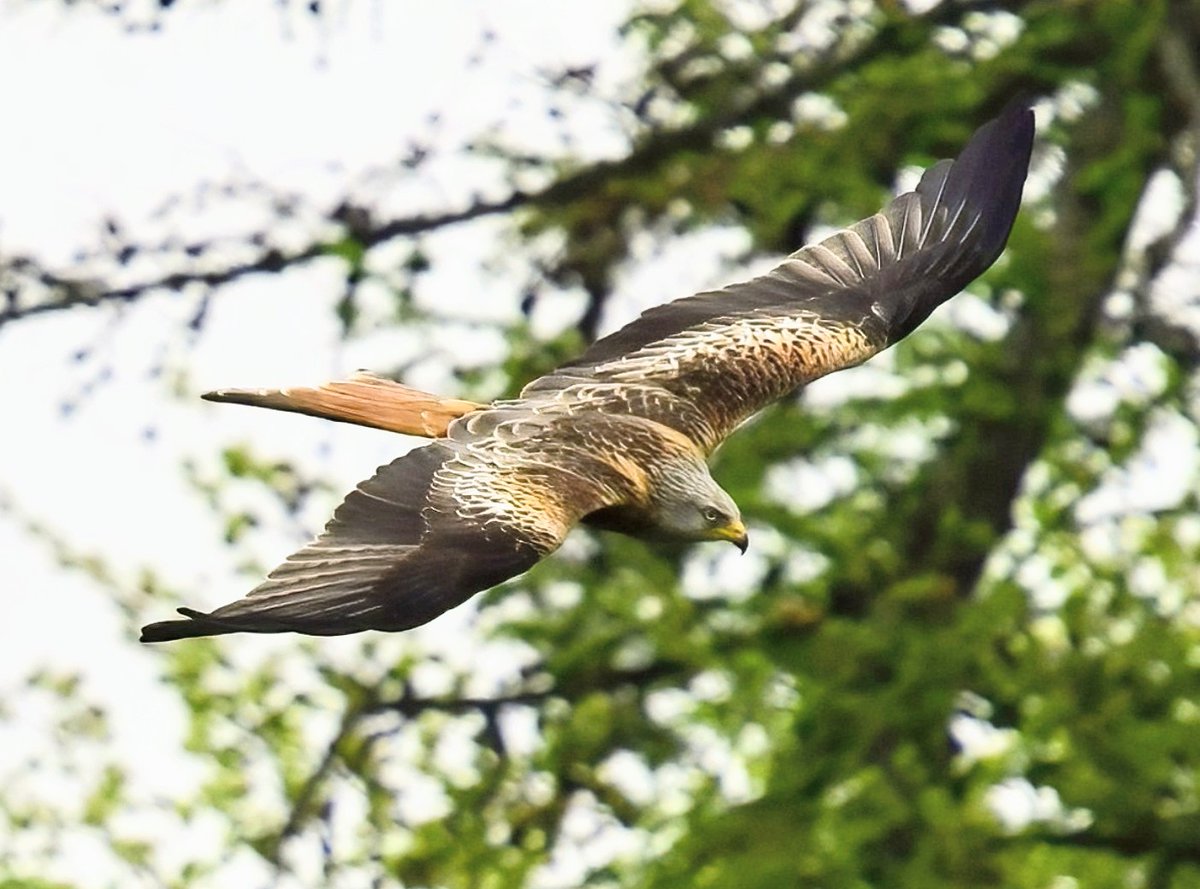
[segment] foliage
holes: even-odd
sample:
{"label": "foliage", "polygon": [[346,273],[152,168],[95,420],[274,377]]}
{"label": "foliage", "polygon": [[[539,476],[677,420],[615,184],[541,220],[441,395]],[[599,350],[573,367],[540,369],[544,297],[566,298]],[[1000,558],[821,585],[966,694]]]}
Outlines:
{"label": "foliage", "polygon": [[[1040,99],[1042,130],[1029,199],[1004,260],[980,283],[887,357],[764,413],[720,450],[713,470],[752,522],[752,555],[650,548],[623,538],[580,536],[561,555],[486,597],[476,622],[476,658],[424,650],[402,638],[363,638],[349,659],[308,641],[249,665],[234,639],[187,641],[162,653],[165,674],[189,708],[188,750],[204,762],[200,794],[173,804],[181,820],[217,813],[229,848],[248,848],[282,873],[319,874],[326,883],[456,887],[591,886],[809,886],[1200,887],[1200,602],[1200,526],[1195,471],[1149,509],[1132,501],[1102,509],[1145,460],[1148,436],[1165,425],[1196,432],[1196,338],[1150,303],[1153,282],[1175,262],[1191,208],[1149,248],[1130,247],[1134,214],[1155,171],[1175,170],[1184,189],[1195,188],[1200,9],[1184,0],[941,4],[919,15],[894,2],[744,3],[686,0],[636,11],[621,36],[646,54],[641,77],[618,102],[628,127],[629,153],[618,160],[510,157],[510,165],[552,172],[550,185],[434,218],[383,220],[341,206],[336,237],[211,274],[208,285],[332,254],[348,266],[342,318],[350,337],[363,328],[352,304],[376,248],[399,240],[419,259],[382,273],[404,324],[429,320],[410,299],[413,280],[427,271],[423,233],[481,215],[506,214],[539,271],[524,308],[580,287],[588,298],[576,328],[547,344],[524,322],[509,326],[503,377],[510,392],[593,336],[606,300],[640,237],[666,238],[717,223],[744,227],[756,253],[788,251],[818,225],[845,223],[873,210],[908,168],[954,152],[972,128],[1020,92]],[[231,448],[223,457],[229,476],[272,486],[290,511],[314,486],[291,469]],[[1160,385],[1094,412],[1077,406],[1135,361],[1150,364]],[[13,297],[10,324],[27,312],[107,299],[57,273],[41,279],[43,306]],[[125,771],[114,763],[83,804],[82,820],[102,826],[124,805]],[[112,829],[133,874],[157,867],[134,833]],[[199,856],[160,877],[187,886],[221,866]],[[61,731],[95,737],[104,714],[76,713]],[[257,520],[241,512],[226,517],[231,545]],[[69,678],[37,677],[46,693],[69,697]],[[7,802],[3,814],[15,828],[35,816]],[[565,95],[591,81],[575,71],[558,82]],[[114,300],[139,299],[148,287],[107,290]],[[0,885],[39,885],[0,867]],[[487,374],[466,370],[463,386],[486,389]],[[1134,309],[1121,314],[1113,291],[1131,296]]]}

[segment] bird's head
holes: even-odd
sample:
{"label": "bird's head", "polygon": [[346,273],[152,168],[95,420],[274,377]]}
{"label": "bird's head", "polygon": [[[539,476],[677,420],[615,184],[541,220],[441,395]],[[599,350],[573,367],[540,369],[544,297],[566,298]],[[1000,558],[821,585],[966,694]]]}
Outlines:
{"label": "bird's head", "polygon": [[656,531],[665,537],[687,541],[723,540],[732,542],[744,553],[748,545],[748,534],[736,504],[727,492],[717,485],[703,461],[684,458],[673,461],[662,469],[651,497]]}

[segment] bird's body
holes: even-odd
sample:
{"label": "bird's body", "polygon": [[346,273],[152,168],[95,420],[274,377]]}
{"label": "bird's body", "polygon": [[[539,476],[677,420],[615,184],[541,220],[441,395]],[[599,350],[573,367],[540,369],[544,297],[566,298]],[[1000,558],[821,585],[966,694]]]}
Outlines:
{"label": "bird's body", "polygon": [[290,557],[244,598],[208,614],[180,608],[187,619],[152,624],[143,629],[144,642],[239,631],[338,634],[370,629],[401,630],[422,624],[474,594],[526,570],[560,545],[568,531],[580,521],[638,536],[747,543],[737,506],[707,473],[706,458],[736,427],[766,405],[833,371],[860,363],[913,331],[934,309],[989,267],[1003,249],[1019,205],[1032,143],[1033,119],[1027,107],[1015,106],[977,131],[958,158],[931,166],[915,191],[902,195],[874,216],[794,254],[760,278],[662,305],[588,348],[579,358],[528,384],[518,398],[485,405],[430,395],[366,373],[315,389],[219,391],[206,397],[311,414],[435,439],[385,466],[348,496],[319,538]]}

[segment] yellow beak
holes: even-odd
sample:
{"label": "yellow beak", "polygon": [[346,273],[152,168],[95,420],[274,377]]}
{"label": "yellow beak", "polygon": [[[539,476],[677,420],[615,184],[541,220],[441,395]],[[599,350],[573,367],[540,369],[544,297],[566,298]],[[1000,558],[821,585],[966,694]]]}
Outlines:
{"label": "yellow beak", "polygon": [[742,521],[735,520],[729,524],[713,530],[713,538],[719,540],[727,540],[735,544],[743,554],[749,545],[748,531]]}

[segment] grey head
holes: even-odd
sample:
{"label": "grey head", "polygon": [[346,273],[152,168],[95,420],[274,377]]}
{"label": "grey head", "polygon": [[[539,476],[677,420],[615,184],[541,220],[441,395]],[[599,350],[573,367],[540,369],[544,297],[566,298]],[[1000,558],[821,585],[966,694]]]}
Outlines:
{"label": "grey head", "polygon": [[688,455],[678,454],[660,464],[652,486],[650,508],[654,533],[665,538],[686,541],[723,540],[733,542],[743,553],[748,545],[748,535],[738,507],[729,494],[716,483],[703,460]]}

